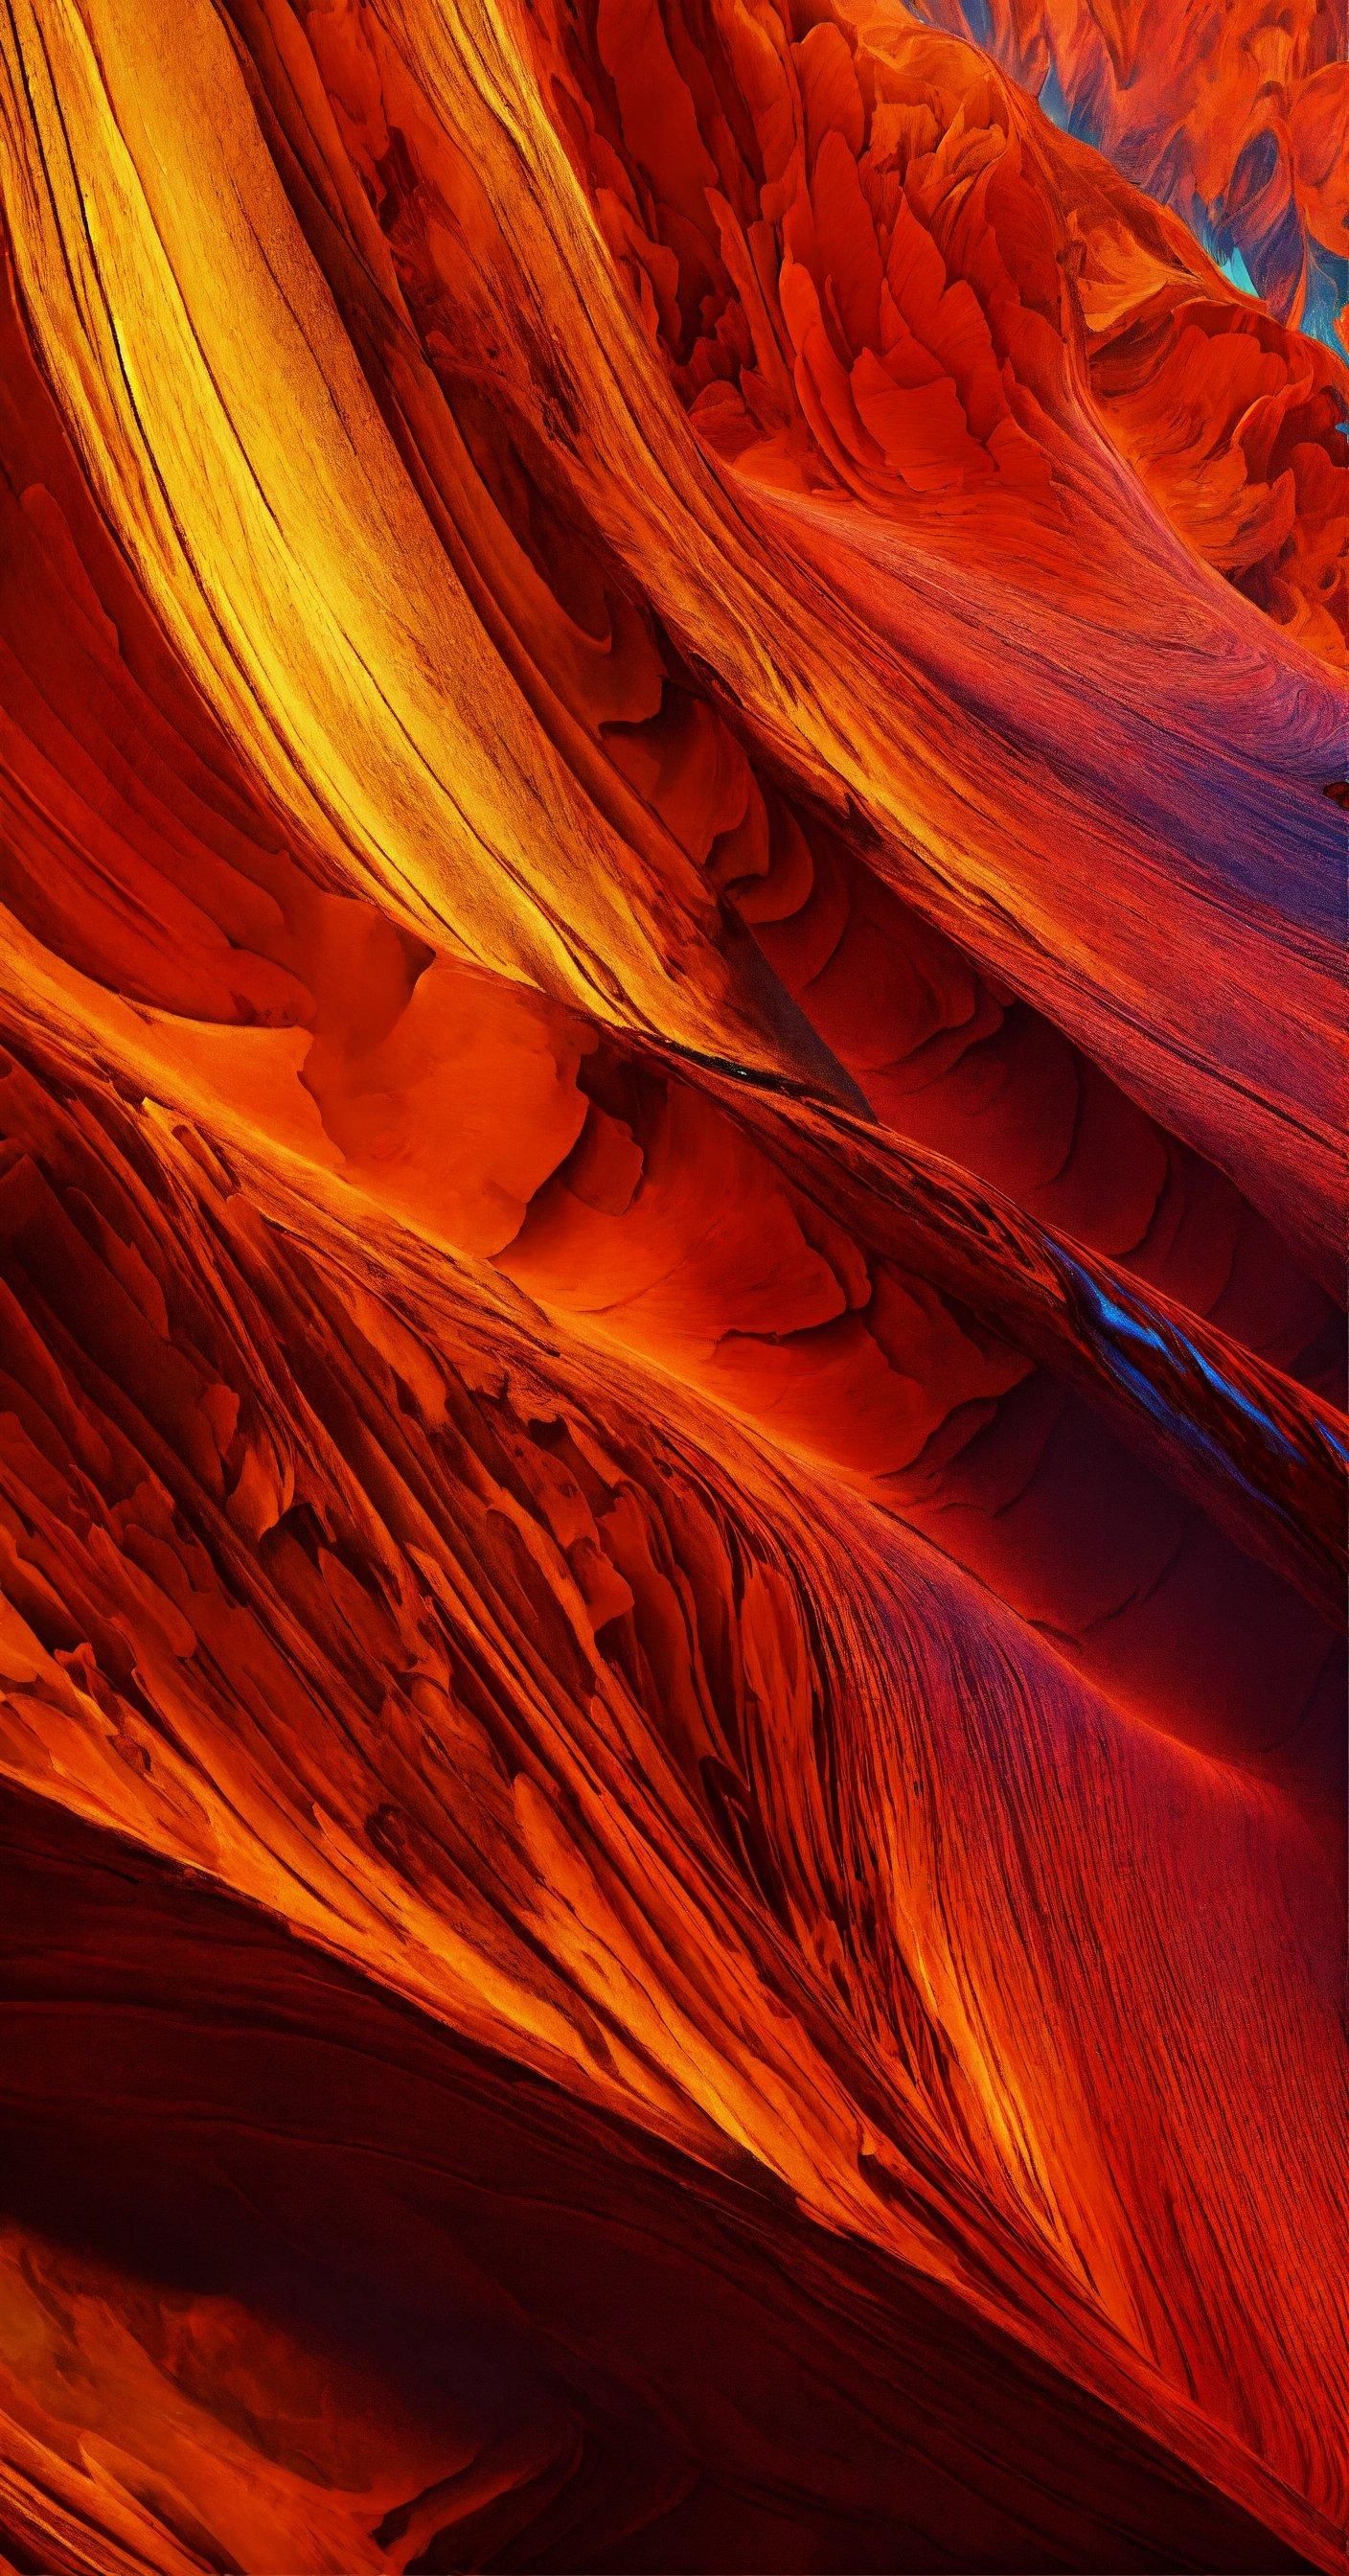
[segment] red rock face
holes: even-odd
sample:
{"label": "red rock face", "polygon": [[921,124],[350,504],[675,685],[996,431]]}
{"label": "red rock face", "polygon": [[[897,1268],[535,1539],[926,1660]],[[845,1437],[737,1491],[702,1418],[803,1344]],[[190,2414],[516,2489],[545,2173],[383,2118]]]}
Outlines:
{"label": "red rock face", "polygon": [[[1340,1026],[1346,722],[1344,366],[1302,332],[1309,240],[1333,246],[1332,67],[1284,16],[1279,93],[1242,89],[1212,16],[862,11],[820,0],[185,0],[168,21],[130,0],[19,1],[0,25],[0,1808],[5,1856],[0,2548],[12,2568],[84,2576],[436,2576],[436,2571],[1335,2570],[1344,2549],[1345,2324]],[[1268,304],[1234,288],[1181,218],[1238,190],[1213,157],[1233,99],[1232,170],[1255,133],[1286,135],[1304,283],[1272,174],[1241,162]],[[1090,143],[1034,103],[1051,61]]]}
{"label": "red rock face", "polygon": [[943,29],[983,41],[1014,80],[1038,98],[1061,127],[1098,145],[1128,178],[1194,223],[1209,248],[1280,316],[1343,348],[1349,279],[1349,25],[1341,0],[1129,0],[1109,6],[1088,0],[926,0],[918,15]]}

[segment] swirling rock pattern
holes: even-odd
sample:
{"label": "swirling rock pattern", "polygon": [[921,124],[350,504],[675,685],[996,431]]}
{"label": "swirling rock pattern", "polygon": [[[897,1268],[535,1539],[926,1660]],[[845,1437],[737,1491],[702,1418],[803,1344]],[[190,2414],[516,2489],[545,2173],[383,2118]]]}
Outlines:
{"label": "swirling rock pattern", "polygon": [[1312,309],[1344,248],[1334,41],[1310,9],[851,6],[843,0],[366,0],[8,0],[0,18],[0,1804],[5,1854],[0,2540],[6,2566],[67,2576],[433,2576],[441,2570],[1336,2570],[1346,2527],[1346,2217],[1339,1070],[1346,781],[1346,371]]}
{"label": "swirling rock pattern", "polygon": [[1100,147],[1127,177],[1184,216],[1233,280],[1321,339],[1345,346],[1349,269],[1349,18],[1338,0],[1125,0],[1122,6],[1082,0],[922,0],[917,14],[945,31],[975,36],[1063,129]]}

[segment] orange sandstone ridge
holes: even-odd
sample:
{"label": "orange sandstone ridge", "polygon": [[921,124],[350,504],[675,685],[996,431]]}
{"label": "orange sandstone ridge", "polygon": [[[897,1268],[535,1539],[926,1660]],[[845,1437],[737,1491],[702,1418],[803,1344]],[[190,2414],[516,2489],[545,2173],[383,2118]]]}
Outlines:
{"label": "orange sandstone ridge", "polygon": [[[1346,365],[1300,323],[1336,249],[1336,88],[1320,24],[1165,10],[855,8],[807,0],[197,0],[16,0],[0,21],[0,1718],[7,2146],[0,2224],[0,2558],[54,2576],[436,2576],[436,2571],[1335,2571],[1346,2529],[1341,963],[1346,791]],[[1209,255],[1225,223],[1267,285],[1257,302]]]}

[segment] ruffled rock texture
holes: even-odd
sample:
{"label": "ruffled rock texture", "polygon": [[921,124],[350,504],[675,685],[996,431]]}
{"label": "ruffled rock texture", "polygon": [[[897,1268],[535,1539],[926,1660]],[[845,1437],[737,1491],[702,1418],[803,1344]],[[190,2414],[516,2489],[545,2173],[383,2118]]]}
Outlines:
{"label": "ruffled rock texture", "polygon": [[1307,5],[883,0],[7,0],[0,21],[0,1749],[4,1981],[0,2553],[53,2576],[437,2576],[437,2571],[1263,2571],[1341,2566],[1346,2452],[1340,1093],[1346,746],[1346,379],[1326,301],[1344,236],[1344,94],[1334,29]]}

